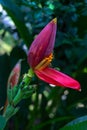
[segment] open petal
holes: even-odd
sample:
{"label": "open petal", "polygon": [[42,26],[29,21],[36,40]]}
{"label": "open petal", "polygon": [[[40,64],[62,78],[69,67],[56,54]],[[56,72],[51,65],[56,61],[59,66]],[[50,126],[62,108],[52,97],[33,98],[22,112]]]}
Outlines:
{"label": "open petal", "polygon": [[47,68],[49,67],[45,68],[44,70],[36,70],[35,72],[38,77],[42,80],[50,84],[53,84],[57,86],[62,86],[74,89],[79,90],[81,90],[79,82],[70,77],[65,74],[61,73],[61,72],[56,70],[52,68]]}

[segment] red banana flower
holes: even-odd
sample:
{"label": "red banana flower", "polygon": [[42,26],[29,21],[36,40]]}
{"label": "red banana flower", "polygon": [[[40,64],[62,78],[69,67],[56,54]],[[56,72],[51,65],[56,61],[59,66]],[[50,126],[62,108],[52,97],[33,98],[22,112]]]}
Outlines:
{"label": "red banana flower", "polygon": [[57,20],[56,18],[54,19],[49,23],[46,26],[39,34],[35,39],[31,45],[29,50],[28,53],[28,62],[30,66],[33,70],[35,74],[36,74],[38,78],[50,84],[53,84],[57,86],[61,86],[70,88],[75,89],[80,91],[81,90],[79,82],[63,73],[59,71],[49,67],[51,60],[52,62],[53,56],[53,51],[55,40],[57,25]]}

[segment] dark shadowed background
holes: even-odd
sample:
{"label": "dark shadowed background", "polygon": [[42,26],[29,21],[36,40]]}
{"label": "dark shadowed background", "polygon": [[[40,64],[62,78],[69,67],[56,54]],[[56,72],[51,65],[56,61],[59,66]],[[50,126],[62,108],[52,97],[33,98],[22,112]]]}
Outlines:
{"label": "dark shadowed background", "polygon": [[[54,52],[54,58],[52,63],[52,67],[60,69],[63,72],[75,78],[80,82],[82,91],[80,92],[73,90],[65,88],[57,87],[53,87],[41,81],[36,77],[32,80],[32,84],[38,86],[37,93],[33,94],[29,99],[21,101],[19,105],[21,107],[19,112],[9,120],[9,122],[4,130],[45,130],[43,129],[50,130],[58,130],[64,126],[71,121],[75,119],[84,116],[81,118],[81,122],[85,120],[87,121],[87,116],[86,118],[87,112],[87,0],[80,1],[78,0],[20,0],[0,0],[0,58],[0,109],[4,104],[6,99],[6,95],[7,83],[8,77],[12,69],[16,63],[20,59],[24,59],[22,62],[22,66],[20,80],[21,81],[23,74],[27,72],[29,68],[27,61],[27,56],[26,54],[29,47],[35,37],[45,26],[51,20],[56,17],[58,18],[57,27],[57,32],[55,45]],[[73,130],[80,130],[81,127],[79,125],[73,128]],[[86,130],[87,126],[83,125],[82,129]],[[2,114],[2,111],[0,111],[0,114]],[[68,130],[67,128],[62,130]],[[70,127],[69,130],[72,130]]]}

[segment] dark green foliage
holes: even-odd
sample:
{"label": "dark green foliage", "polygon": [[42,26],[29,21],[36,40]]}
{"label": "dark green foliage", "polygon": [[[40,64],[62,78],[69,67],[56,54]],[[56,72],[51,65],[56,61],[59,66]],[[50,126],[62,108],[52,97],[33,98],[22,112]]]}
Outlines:
{"label": "dark green foliage", "polygon": [[[12,36],[14,31],[13,28],[8,28],[4,26],[3,22],[0,23],[0,27],[1,31],[0,30],[1,41],[3,41],[9,45],[11,38],[7,41],[3,38],[6,38],[6,34],[9,34],[9,37],[12,37],[13,43],[10,45],[12,49],[9,55],[4,51],[6,53],[2,54],[0,52],[0,108],[4,105],[6,97],[6,87],[7,81],[9,74],[13,67],[19,59],[24,59],[22,62],[22,69],[20,80],[21,80],[24,73],[28,71],[29,67],[27,63],[27,56],[23,48],[25,44],[29,47],[34,38],[43,28],[50,20],[56,17],[58,18],[56,41],[54,51],[54,59],[51,65],[56,68],[58,67],[63,72],[75,78],[80,82],[82,91],[78,92],[74,90],[66,89],[58,87],[54,88],[51,87],[47,84],[41,81],[35,77],[31,83],[38,87],[37,93],[33,95],[28,99],[20,102],[19,106],[21,106],[20,110],[9,122],[5,129],[22,130],[59,130],[57,129],[66,130],[78,130],[87,129],[87,116],[85,119],[85,115],[87,115],[87,0],[80,1],[78,0],[47,0],[49,1],[43,0],[0,0],[0,3],[6,11],[8,16],[9,15],[15,24],[15,31],[18,35],[18,39],[16,41]],[[74,126],[72,121],[72,127],[69,123],[66,127],[65,125],[71,121],[82,116],[84,117],[79,119],[82,121],[78,123],[78,118],[75,122]],[[0,16],[1,18],[2,13],[1,11]],[[15,45],[14,48],[12,45]]]}
{"label": "dark green foliage", "polygon": [[0,130],[4,130],[2,129],[5,127],[6,121],[4,117],[0,116]]}

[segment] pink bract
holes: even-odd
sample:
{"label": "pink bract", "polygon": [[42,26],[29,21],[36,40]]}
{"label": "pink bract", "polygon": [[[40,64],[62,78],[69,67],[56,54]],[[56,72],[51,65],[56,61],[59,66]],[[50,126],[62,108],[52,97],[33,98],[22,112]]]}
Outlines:
{"label": "pink bract", "polygon": [[47,68],[49,67],[46,68],[42,70],[36,70],[35,72],[38,77],[39,78],[44,81],[50,84],[53,84],[57,86],[61,86],[70,88],[78,90],[80,90],[80,85],[78,81],[77,81],[65,74],[60,72],[61,71],[56,70],[52,68]]}
{"label": "pink bract", "polygon": [[38,65],[40,61],[44,59],[46,56],[51,55],[49,54],[53,51],[55,40],[55,39],[57,24],[55,23],[56,19],[56,18],[53,20],[48,24],[46,26],[36,37],[32,44],[31,44],[30,48],[28,52],[28,61],[29,65],[33,68],[37,65]]}

